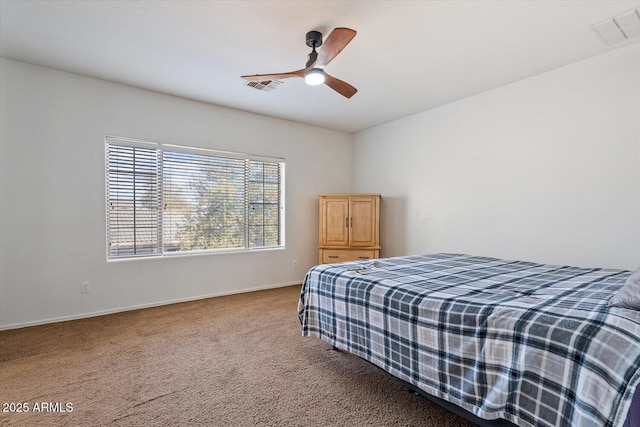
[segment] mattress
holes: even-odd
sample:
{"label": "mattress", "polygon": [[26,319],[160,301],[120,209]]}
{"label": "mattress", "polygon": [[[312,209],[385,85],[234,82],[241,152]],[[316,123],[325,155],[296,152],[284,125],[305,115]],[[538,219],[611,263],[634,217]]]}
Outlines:
{"label": "mattress", "polygon": [[298,310],[303,335],[318,337],[339,349],[353,353],[425,392],[456,405],[478,417],[488,420],[504,419],[520,426],[605,426],[620,427],[629,422],[634,392],[640,382],[640,311],[608,306],[608,299],[622,286],[631,271],[550,265],[457,254],[434,254],[315,266],[307,273],[301,292]]}

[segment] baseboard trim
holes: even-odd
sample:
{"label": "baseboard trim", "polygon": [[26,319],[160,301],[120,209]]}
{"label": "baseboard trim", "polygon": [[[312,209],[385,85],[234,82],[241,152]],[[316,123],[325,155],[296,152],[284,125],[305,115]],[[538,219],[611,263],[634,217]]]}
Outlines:
{"label": "baseboard trim", "polygon": [[272,285],[268,285],[229,291],[220,292],[190,297],[181,298],[150,303],[121,307],[113,309],[84,313],[75,315],[44,319],[26,322],[17,323],[0,326],[0,331],[22,328],[60,322],[82,319],[112,314],[135,310],[198,300],[229,295],[239,294],[284,287],[296,285],[300,285],[300,281],[296,282],[290,282]]}

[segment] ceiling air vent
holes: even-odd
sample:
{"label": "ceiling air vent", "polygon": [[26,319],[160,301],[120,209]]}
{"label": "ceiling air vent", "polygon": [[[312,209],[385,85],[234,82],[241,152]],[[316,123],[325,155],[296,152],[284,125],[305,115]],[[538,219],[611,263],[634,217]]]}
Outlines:
{"label": "ceiling air vent", "polygon": [[274,80],[269,80],[265,81],[247,81],[246,86],[252,87],[258,90],[263,91],[270,91],[274,89],[278,86],[283,83],[282,81]]}
{"label": "ceiling air vent", "polygon": [[640,8],[636,8],[622,13],[614,17],[601,22],[597,23],[592,26],[596,32],[600,35],[601,39],[608,45],[616,44],[631,39],[640,37]]}

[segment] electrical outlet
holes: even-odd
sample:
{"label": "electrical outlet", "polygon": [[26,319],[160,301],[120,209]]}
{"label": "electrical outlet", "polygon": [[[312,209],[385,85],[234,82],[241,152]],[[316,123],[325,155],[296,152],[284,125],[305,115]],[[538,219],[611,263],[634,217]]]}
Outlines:
{"label": "electrical outlet", "polygon": [[81,284],[81,293],[88,293],[90,292],[89,287],[89,282],[87,281],[82,281]]}
{"label": "electrical outlet", "polygon": [[292,267],[295,269],[299,268],[298,267],[298,260],[293,260],[292,263]]}

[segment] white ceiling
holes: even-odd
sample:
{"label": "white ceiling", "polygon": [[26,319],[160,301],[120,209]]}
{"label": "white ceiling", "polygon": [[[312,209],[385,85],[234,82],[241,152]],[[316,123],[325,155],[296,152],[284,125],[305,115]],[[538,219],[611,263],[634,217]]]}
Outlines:
{"label": "white ceiling", "polygon": [[[215,104],[352,133],[572,63],[639,40],[628,41],[613,47],[605,45],[590,25],[639,6],[638,1],[276,1],[67,1],[0,0],[0,56]],[[355,28],[357,36],[325,70],[357,87],[358,93],[348,100],[326,86],[310,87],[301,78],[286,79],[277,89],[265,93],[246,86],[240,75],[282,72],[303,68],[310,49],[305,45],[305,33],[315,29],[326,35],[336,26]]]}

